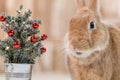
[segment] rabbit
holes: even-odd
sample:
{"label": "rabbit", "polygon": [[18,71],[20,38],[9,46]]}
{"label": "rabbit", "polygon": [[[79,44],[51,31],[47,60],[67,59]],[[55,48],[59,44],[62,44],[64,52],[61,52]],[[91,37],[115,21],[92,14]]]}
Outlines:
{"label": "rabbit", "polygon": [[77,13],[71,19],[69,25],[69,29],[65,39],[66,50],[67,56],[67,62],[71,76],[72,80],[120,80],[120,30],[119,25],[112,23],[105,23],[101,18],[98,4],[98,0],[88,0],[86,4],[85,0],[76,0],[77,8]]}

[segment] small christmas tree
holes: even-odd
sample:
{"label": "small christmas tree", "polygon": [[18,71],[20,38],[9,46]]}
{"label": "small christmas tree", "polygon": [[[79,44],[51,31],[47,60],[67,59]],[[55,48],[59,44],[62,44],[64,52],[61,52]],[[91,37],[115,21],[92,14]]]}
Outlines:
{"label": "small christmas tree", "polygon": [[41,43],[41,41],[45,40],[47,37],[47,35],[46,34],[42,34],[39,38],[36,34],[40,32],[38,29],[40,26],[38,25],[42,23],[41,22],[40,20],[30,20],[29,17],[30,17],[32,12],[30,10],[26,11],[23,15],[21,11],[23,7],[24,6],[20,6],[19,10],[17,10],[17,17],[10,16],[7,14],[1,15],[0,18],[1,25],[0,26],[7,34],[8,35],[7,39],[6,39],[3,41],[0,40],[0,55],[5,57],[6,59],[5,61],[8,63],[27,63],[29,64],[34,63],[34,59],[39,56],[41,56],[42,53],[46,52],[46,47],[45,49]]}

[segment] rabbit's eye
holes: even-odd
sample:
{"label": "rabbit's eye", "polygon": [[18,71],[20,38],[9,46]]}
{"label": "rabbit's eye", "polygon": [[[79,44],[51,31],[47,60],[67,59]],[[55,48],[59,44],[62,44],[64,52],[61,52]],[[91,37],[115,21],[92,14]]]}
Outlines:
{"label": "rabbit's eye", "polygon": [[91,23],[90,21],[89,28],[90,29],[92,30],[95,29],[95,24],[93,21]]}

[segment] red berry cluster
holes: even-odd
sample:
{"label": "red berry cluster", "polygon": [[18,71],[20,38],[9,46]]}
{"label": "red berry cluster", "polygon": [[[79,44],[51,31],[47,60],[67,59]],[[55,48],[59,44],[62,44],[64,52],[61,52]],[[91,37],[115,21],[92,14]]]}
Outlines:
{"label": "red berry cluster", "polygon": [[39,23],[38,22],[34,22],[32,25],[32,26],[34,29],[38,29],[39,27]]}
{"label": "red berry cluster", "polygon": [[31,38],[31,42],[35,42],[34,43],[38,41],[38,37],[34,35],[32,36],[31,36],[30,40]]}
{"label": "red berry cluster", "polygon": [[46,52],[46,48],[44,47],[43,47],[40,49],[42,53],[45,53]]}
{"label": "red berry cluster", "polygon": [[19,41],[15,41],[17,42],[14,42],[14,48],[18,48],[17,49],[21,47],[21,43]]}
{"label": "red berry cluster", "polygon": [[[31,42],[35,43],[38,42],[38,37],[34,35],[30,37]],[[16,43],[15,41],[13,45],[15,46],[13,47],[17,49],[21,47],[21,43],[19,41],[16,41]],[[39,27],[39,23],[38,22],[34,22],[32,25],[32,26],[34,29],[38,29]],[[13,35],[14,37],[14,32],[15,34],[14,30],[8,30],[8,36],[12,37]],[[46,34],[42,34],[41,36],[41,40],[46,40],[47,39],[47,35]],[[46,48],[44,47],[43,47],[39,49],[43,52],[42,53],[46,52]],[[0,19],[0,21],[6,20],[4,19]],[[3,15],[2,18],[4,18]],[[12,27],[11,25],[10,27]],[[8,27],[9,27],[9,26],[8,25]]]}
{"label": "red berry cluster", "polygon": [[47,35],[46,34],[42,34],[41,37],[42,40],[46,40],[47,39]]}
{"label": "red berry cluster", "polygon": [[13,30],[9,30],[8,32],[8,36],[10,36],[10,37],[14,36],[14,31]]}
{"label": "red berry cluster", "polygon": [[[34,35],[32,36],[31,36],[30,40],[32,41],[30,42],[36,43],[38,41],[38,37]],[[39,23],[38,22],[34,22],[32,25],[32,26],[34,29],[38,29],[39,27]],[[41,36],[41,40],[46,40],[47,39],[47,35],[46,34],[42,34]],[[45,53],[46,52],[46,48],[45,47],[41,47],[40,49],[42,53]]]}
{"label": "red berry cluster", "polygon": [[0,17],[0,21],[2,22],[6,20],[6,17],[2,15]]}

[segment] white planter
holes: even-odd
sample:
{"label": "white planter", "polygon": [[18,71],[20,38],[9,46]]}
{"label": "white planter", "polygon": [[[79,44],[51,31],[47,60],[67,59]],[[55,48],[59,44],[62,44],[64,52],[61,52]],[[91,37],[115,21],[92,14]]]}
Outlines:
{"label": "white planter", "polygon": [[18,64],[10,63],[6,63],[5,66],[5,68],[6,80],[31,80],[32,72],[32,68],[33,64]]}

